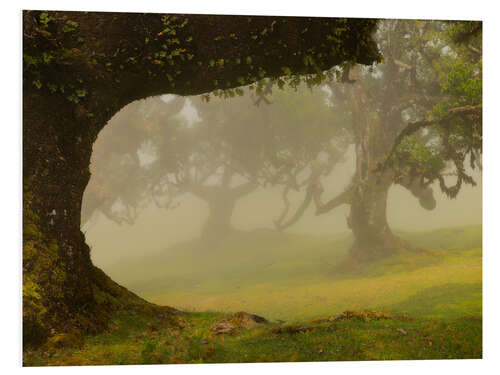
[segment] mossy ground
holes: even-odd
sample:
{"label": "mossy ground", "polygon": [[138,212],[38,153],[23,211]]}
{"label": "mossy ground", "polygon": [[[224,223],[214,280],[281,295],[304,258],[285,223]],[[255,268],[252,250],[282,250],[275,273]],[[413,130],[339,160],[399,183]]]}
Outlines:
{"label": "mossy ground", "polygon": [[[252,234],[254,242],[240,240],[251,234],[235,233],[218,252],[200,254],[195,248],[181,247],[165,256],[169,261],[162,263],[165,279],[159,276],[158,257],[149,259],[130,276],[135,278],[133,290],[151,301],[182,308],[189,307],[192,311],[168,320],[140,312],[121,312],[114,317],[109,330],[99,335],[85,337],[83,346],[50,351],[38,350],[24,353],[24,366],[111,364],[309,361],[471,358],[482,358],[482,260],[481,227],[476,226],[421,233],[399,233],[402,237],[431,250],[427,253],[403,253],[371,264],[338,270],[351,240],[348,236],[317,238],[293,236],[270,232],[257,232]],[[256,313],[269,319],[271,323],[250,328],[235,335],[214,335],[210,328],[218,321],[239,310]],[[412,319],[363,320],[355,319],[313,322],[314,319],[333,315],[348,310],[371,309],[409,315]],[[154,281],[148,284],[140,282],[141,276],[139,269],[147,269]],[[237,243],[243,248],[240,253],[233,250]],[[296,326],[303,329],[277,329]],[[182,250],[189,260],[183,259]]]}
{"label": "mossy ground", "polygon": [[310,328],[296,333],[292,330],[276,333],[277,323],[251,328],[233,336],[215,336],[210,329],[215,322],[227,316],[221,313],[206,312],[202,313],[190,313],[186,318],[186,326],[162,325],[157,321],[124,313],[116,316],[109,331],[100,335],[87,338],[84,347],[62,349],[52,353],[40,351],[25,353],[24,366],[52,365],[56,366],[138,364],[266,362],[384,360],[482,358],[482,329],[481,318],[396,320],[382,320],[365,322],[361,320],[345,320],[321,323],[303,322],[299,326]]}

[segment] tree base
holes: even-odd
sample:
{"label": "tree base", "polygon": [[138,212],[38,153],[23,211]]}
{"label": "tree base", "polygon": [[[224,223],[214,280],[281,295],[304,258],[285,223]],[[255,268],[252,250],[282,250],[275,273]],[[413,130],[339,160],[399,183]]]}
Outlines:
{"label": "tree base", "polygon": [[405,240],[392,234],[383,243],[379,243],[373,246],[364,245],[362,248],[360,245],[355,242],[351,248],[349,254],[346,259],[334,267],[333,272],[337,274],[359,273],[366,272],[366,268],[374,265],[388,258],[413,254],[437,255],[431,250],[416,246]]}
{"label": "tree base", "polygon": [[[45,241],[39,232],[35,232],[36,227],[32,225],[25,228],[25,239],[23,251],[23,349],[38,347],[57,337],[79,337],[84,334],[95,334],[105,330],[112,315],[120,310],[149,312],[153,314],[176,312],[174,308],[158,306],[148,302],[113,281],[101,270],[93,265],[89,258],[82,260],[77,272],[69,272],[66,264],[61,261],[56,241]],[[72,285],[81,294],[76,296],[67,291]],[[81,240],[82,247],[86,247],[82,235]],[[62,340],[55,340],[59,345]]]}

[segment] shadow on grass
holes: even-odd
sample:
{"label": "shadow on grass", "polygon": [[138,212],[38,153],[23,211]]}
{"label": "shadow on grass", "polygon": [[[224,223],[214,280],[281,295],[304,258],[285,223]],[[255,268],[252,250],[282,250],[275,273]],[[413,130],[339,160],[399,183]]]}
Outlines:
{"label": "shadow on grass", "polygon": [[399,303],[389,306],[385,306],[384,309],[397,313],[406,313],[415,316],[422,316],[434,318],[473,316],[482,316],[482,283],[469,283],[467,284],[447,284],[436,287],[425,289],[411,296],[407,299]]}

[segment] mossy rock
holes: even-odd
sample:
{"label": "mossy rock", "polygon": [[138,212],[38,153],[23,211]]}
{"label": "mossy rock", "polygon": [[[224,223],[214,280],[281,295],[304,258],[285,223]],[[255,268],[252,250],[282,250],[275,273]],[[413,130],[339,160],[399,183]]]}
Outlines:
{"label": "mossy rock", "polygon": [[215,335],[229,334],[230,335],[236,334],[240,329],[248,329],[256,325],[261,324],[266,324],[269,322],[264,318],[255,314],[251,314],[244,312],[238,312],[229,318],[224,319],[215,324],[211,329]]}

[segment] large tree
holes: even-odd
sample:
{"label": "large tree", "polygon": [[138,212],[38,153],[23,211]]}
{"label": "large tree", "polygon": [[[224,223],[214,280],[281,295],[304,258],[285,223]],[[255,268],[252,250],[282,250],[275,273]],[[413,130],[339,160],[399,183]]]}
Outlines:
{"label": "large tree", "polygon": [[[472,168],[476,167],[481,155],[481,51],[480,24],[474,23],[451,24],[444,22],[389,20],[380,24],[377,37],[384,59],[382,64],[367,69],[359,66],[345,67],[342,79],[331,83],[333,109],[348,121],[354,140],[356,169],[350,183],[342,193],[326,202],[320,200],[321,189],[311,189],[316,195],[317,214],[324,214],[343,204],[350,205],[348,224],[354,235],[354,243],[350,254],[359,261],[371,260],[392,254],[401,249],[414,250],[414,247],[393,234],[388,224],[386,211],[389,188],[396,183],[408,189],[425,209],[432,210],[436,204],[432,184],[438,180],[440,189],[450,197],[455,197],[463,183],[475,185],[475,181],[466,172],[464,163],[468,155]],[[457,34],[456,27],[477,30],[463,46],[449,37]],[[454,185],[448,186],[449,175],[457,177]]]}
{"label": "large tree", "polygon": [[[202,238],[207,245],[214,245],[231,230],[231,218],[237,200],[257,189],[256,171],[261,161],[261,154],[259,146],[252,141],[261,122],[254,107],[248,98],[237,98],[229,100],[217,98],[207,104],[202,97],[190,97],[191,108],[194,108],[199,121],[190,124],[186,118],[178,117],[174,122],[166,118],[150,139],[151,152],[154,159],[148,170],[148,192],[156,204],[161,207],[171,208],[175,202],[182,204],[182,195],[189,193],[206,202],[209,209],[209,215],[202,231]],[[247,129],[250,117],[256,126]]]}
{"label": "large tree", "polygon": [[97,331],[105,327],[111,312],[131,304],[145,306],[145,302],[114,283],[91,263],[90,250],[80,229],[82,195],[90,177],[89,168],[92,146],[99,132],[116,112],[134,100],[167,93],[194,95],[218,89],[229,89],[268,77],[278,77],[283,74],[312,75],[348,61],[370,64],[381,59],[371,36],[376,26],[375,20],[315,18],[226,16],[38,11],[23,11],[23,336],[25,345],[41,343],[56,331]]}

